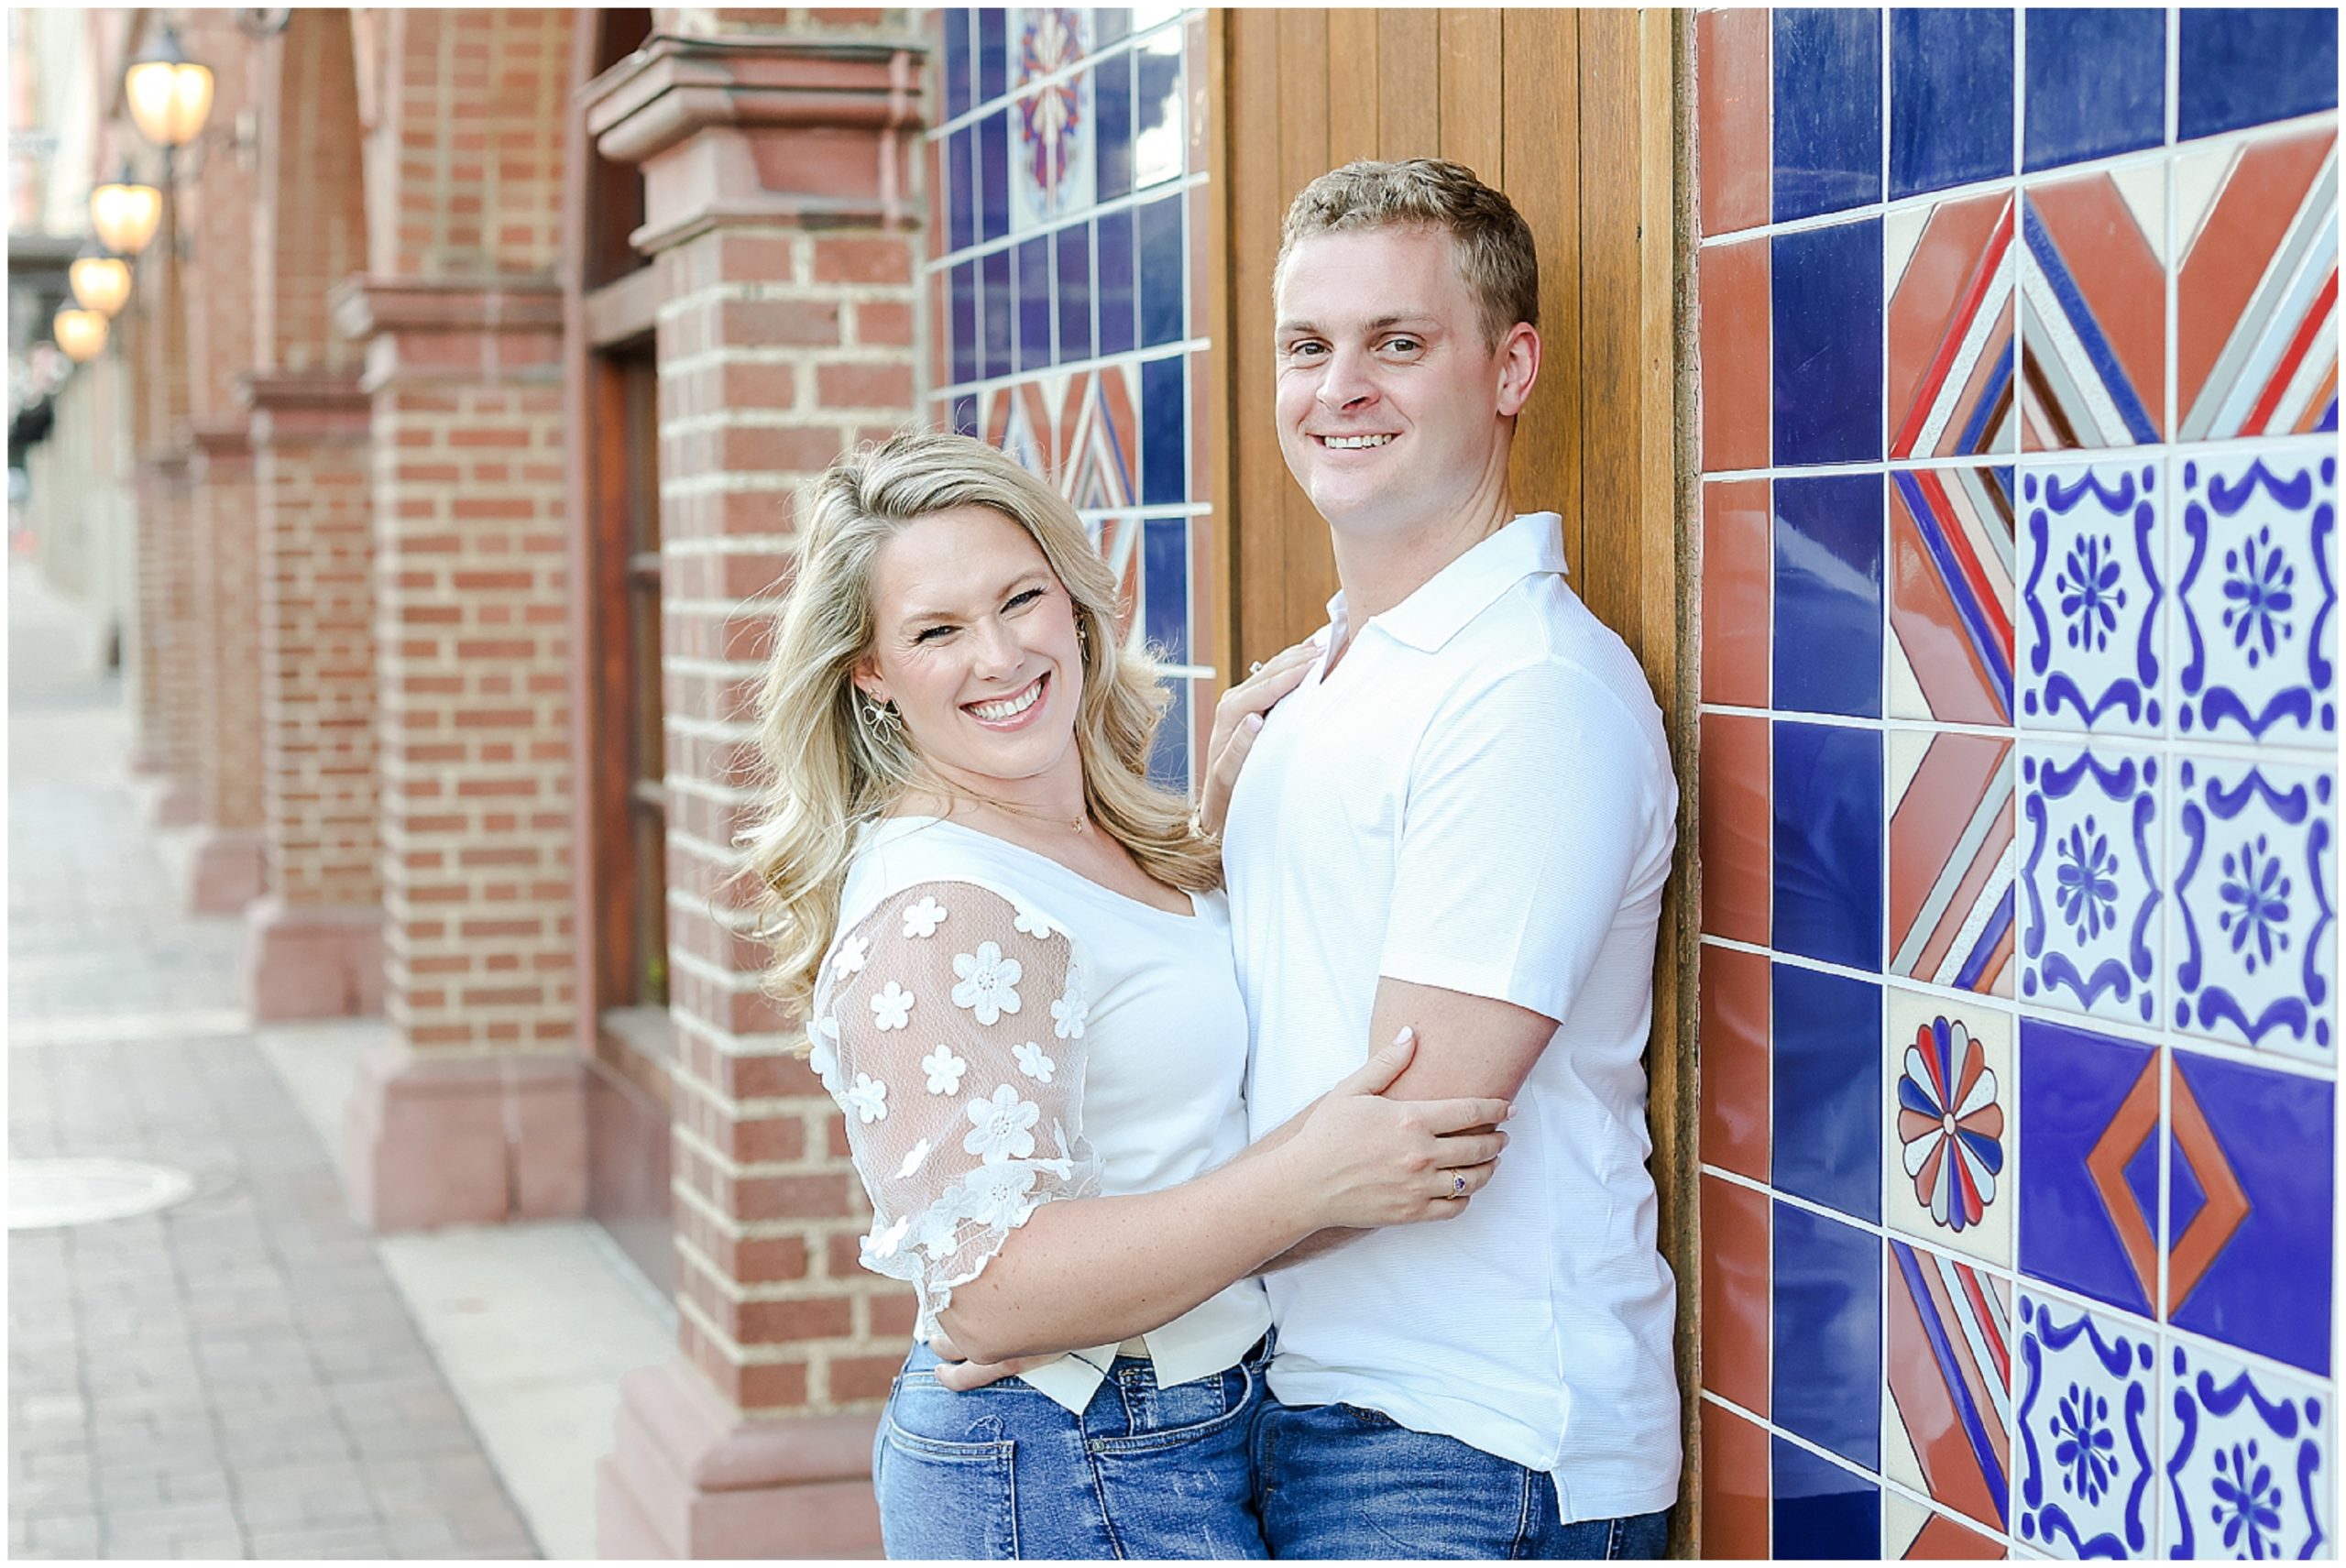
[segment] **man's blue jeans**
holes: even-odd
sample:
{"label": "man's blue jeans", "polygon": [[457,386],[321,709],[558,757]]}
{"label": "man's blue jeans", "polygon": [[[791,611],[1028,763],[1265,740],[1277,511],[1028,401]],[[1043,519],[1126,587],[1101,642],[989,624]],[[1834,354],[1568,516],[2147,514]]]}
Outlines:
{"label": "man's blue jeans", "polygon": [[1564,1522],[1559,1519],[1553,1479],[1448,1437],[1412,1431],[1377,1412],[1343,1404],[1288,1408],[1266,1398],[1255,1428],[1255,1470],[1266,1540],[1274,1559],[1650,1559],[1661,1556],[1668,1534],[1668,1510],[1624,1519]]}

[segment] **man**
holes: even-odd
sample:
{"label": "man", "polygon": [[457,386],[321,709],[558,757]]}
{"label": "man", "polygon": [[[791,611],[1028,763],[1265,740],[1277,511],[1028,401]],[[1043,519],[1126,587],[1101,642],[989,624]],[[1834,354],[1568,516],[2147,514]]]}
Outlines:
{"label": "man", "polygon": [[1675,840],[1676,793],[1660,716],[1637,662],[1568,587],[1557,516],[1517,513],[1507,477],[1514,426],[1540,371],[1536,258],[1529,231],[1507,200],[1453,162],[1349,164],[1311,182],[1290,206],[1275,280],[1278,436],[1290,471],[1329,524],[1340,581],[1321,657],[1246,745],[1223,837],[1238,962],[1253,1027],[1248,1102],[1254,1135],[1269,1133],[1409,1025],[1419,1043],[1394,1095],[1511,1097],[1510,1143],[1493,1181],[1453,1222],[1327,1238],[1268,1274],[1277,1344],[1255,1456],[1266,1537],[1274,1556],[1324,1558],[1659,1556],[1680,1471],[1672,1273],[1658,1254],[1642,1067],[1661,895]]}

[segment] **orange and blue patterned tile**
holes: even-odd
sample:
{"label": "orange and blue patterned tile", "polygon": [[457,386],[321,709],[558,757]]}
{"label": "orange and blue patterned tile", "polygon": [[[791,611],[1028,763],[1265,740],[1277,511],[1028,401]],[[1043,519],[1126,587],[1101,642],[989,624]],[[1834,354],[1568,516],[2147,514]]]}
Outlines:
{"label": "orange and blue patterned tile", "polygon": [[2014,451],[2017,436],[2013,393],[2014,200],[2010,192],[1995,192],[1891,215],[1883,226],[1888,273],[1887,403],[1892,458],[1977,455]]}
{"label": "orange and blue patterned tile", "polygon": [[2181,225],[2187,235],[2176,282],[2176,365],[2180,440],[2202,440],[2337,429],[2338,170],[2335,129],[2327,127],[2303,135],[2245,143],[2182,159],[2175,169]]}
{"label": "orange and blue patterned tile", "polygon": [[2030,451],[2071,448],[2100,449],[2153,444],[2164,439],[2165,388],[2165,173],[2152,167],[2089,174],[2029,189],[2021,219],[2023,445]]}
{"label": "orange and blue patterned tile", "polygon": [[1888,1272],[1883,1474],[1991,1529],[2003,1529],[2009,1518],[2011,1387],[2013,1332],[2007,1283],[1951,1258],[1893,1238]]}
{"label": "orange and blue patterned tile", "polygon": [[2011,740],[1992,736],[1892,730],[1890,734],[1889,947],[1891,973],[1988,994],[2011,996],[2016,938],[2014,775]]}
{"label": "orange and blue patterned tile", "polygon": [[2012,471],[2007,467],[1891,470],[1890,490],[1889,653],[1887,707],[1890,717],[1988,725],[2012,723],[2015,641],[2013,620],[2015,552]]}

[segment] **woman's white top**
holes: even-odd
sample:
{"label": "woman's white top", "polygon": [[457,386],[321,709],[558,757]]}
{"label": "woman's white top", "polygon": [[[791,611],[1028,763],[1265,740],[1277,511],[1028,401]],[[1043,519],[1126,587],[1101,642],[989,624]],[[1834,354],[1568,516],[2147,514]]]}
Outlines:
{"label": "woman's white top", "polygon": [[[1191,915],[1174,915],[1107,889],[1039,854],[942,818],[886,819],[865,835],[845,880],[839,934],[824,959],[809,1028],[812,1065],[844,1112],[852,1156],[876,1214],[861,1249],[864,1266],[916,1287],[919,1342],[931,1338],[955,1287],[974,1278],[1043,1202],[1157,1191],[1196,1178],[1234,1157],[1249,1141],[1243,1093],[1248,1021],[1234,970],[1226,899],[1220,894],[1190,894]],[[1173,1385],[1233,1366],[1271,1324],[1265,1289],[1250,1277],[1144,1337],[1160,1384]],[[1088,1404],[1118,1345],[1074,1352],[1022,1376],[1073,1411]]]}

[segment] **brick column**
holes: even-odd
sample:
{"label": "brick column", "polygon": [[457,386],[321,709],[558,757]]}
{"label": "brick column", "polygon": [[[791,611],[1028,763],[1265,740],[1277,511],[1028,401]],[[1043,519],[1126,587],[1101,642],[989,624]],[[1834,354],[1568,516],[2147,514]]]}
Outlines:
{"label": "brick column", "polygon": [[254,1018],[268,1021],[379,1013],[383,997],[381,884],[378,874],[371,406],[355,373],[260,373],[247,378],[259,542],[260,784],[268,894],[247,910],[247,993]]}
{"label": "brick column", "polygon": [[182,894],[184,906],[194,913],[226,914],[240,911],[262,893],[257,544],[252,458],[245,419],[200,419],[194,423],[189,517],[192,548],[198,740],[196,764],[202,815]]}
{"label": "brick column", "polygon": [[794,1050],[797,1029],[761,992],[763,948],[747,937],[731,839],[751,806],[741,762],[771,602],[743,602],[773,589],[787,571],[795,494],[845,448],[914,418],[914,269],[918,241],[908,177],[921,115],[917,49],[826,36],[740,40],[660,38],[591,88],[586,120],[603,155],[644,167],[647,220],[634,242],[658,258],[665,301],[659,313],[672,1012],[678,1043],[673,1074],[681,1356],[627,1380],[615,1451],[599,1472],[600,1550],[607,1556],[823,1556],[872,1551],[879,1539],[868,1469],[874,1410],[902,1357],[914,1316],[910,1293],[860,1268],[858,1241],[870,1219],[834,1108]]}
{"label": "brick column", "polygon": [[201,720],[192,499],[186,455],[165,451],[141,460],[135,477],[137,605],[140,623],[137,730],[142,768],[157,784],[148,805],[152,824],[166,828],[192,826],[202,818],[200,783]]}
{"label": "brick column", "polygon": [[396,1038],[366,1057],[345,1128],[345,1182],[360,1217],[380,1229],[576,1214],[585,1205],[584,1086],[575,1057],[569,895],[568,725],[559,292],[543,274],[465,278],[357,278],[335,291],[338,323],[369,344],[364,386],[372,397],[378,729],[386,1007]]}

